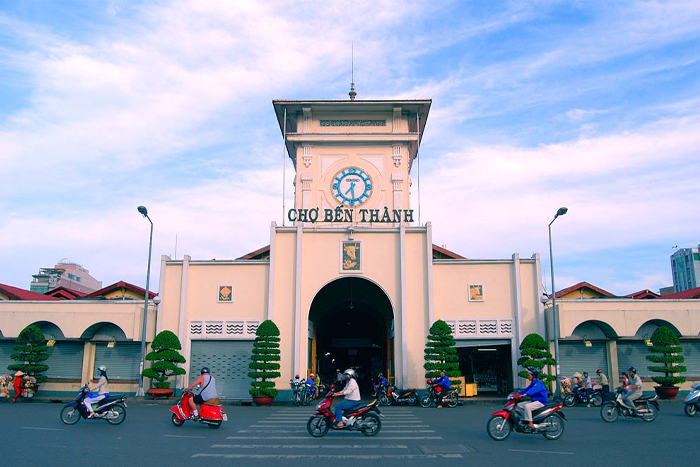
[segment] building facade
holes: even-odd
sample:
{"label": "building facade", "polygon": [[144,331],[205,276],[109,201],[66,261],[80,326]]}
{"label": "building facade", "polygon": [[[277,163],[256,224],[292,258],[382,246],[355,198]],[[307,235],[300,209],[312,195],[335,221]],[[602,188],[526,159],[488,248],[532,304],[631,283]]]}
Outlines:
{"label": "building facade", "polygon": [[102,282],[97,280],[90,275],[88,270],[84,268],[79,264],[68,261],[61,261],[52,268],[41,268],[38,274],[33,274],[33,279],[30,285],[30,291],[44,294],[54,289],[61,287],[83,293],[92,293],[102,288]]}
{"label": "building facade", "polygon": [[700,286],[700,244],[697,248],[686,248],[678,249],[671,257],[671,267],[674,286],[673,287],[675,293],[685,291]]}

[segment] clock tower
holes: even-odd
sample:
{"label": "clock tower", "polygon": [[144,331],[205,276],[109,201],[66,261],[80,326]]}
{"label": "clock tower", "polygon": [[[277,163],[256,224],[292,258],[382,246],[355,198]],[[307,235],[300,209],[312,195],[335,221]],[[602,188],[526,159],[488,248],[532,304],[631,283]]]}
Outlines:
{"label": "clock tower", "polygon": [[318,100],[302,101],[274,100],[273,104],[287,150],[296,170],[294,206],[286,206],[285,222],[300,222],[318,227],[354,224],[395,226],[402,222],[410,224],[418,221],[410,207],[411,169],[416,157],[432,100]]}

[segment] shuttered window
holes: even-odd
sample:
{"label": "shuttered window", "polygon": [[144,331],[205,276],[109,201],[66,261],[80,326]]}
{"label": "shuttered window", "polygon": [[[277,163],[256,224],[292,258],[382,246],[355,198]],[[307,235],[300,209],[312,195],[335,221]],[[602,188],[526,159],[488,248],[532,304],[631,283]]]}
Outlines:
{"label": "shuttered window", "polygon": [[8,365],[19,363],[9,358],[13,352],[12,347],[17,343],[13,340],[7,340],[5,341],[0,341],[0,375],[14,373],[6,369]]}
{"label": "shuttered window", "polygon": [[249,371],[250,358],[253,346],[253,341],[202,341],[191,341],[190,373],[188,377],[189,385],[200,376],[200,369],[205,366],[210,369],[210,373],[215,379],[216,388],[220,398],[235,399],[251,399],[248,391],[251,387],[251,379],[246,375]]}
{"label": "shuttered window", "polygon": [[[100,343],[96,345],[95,360],[95,368],[103,365],[107,367],[107,373],[109,380],[122,380],[133,381],[139,379],[140,356],[140,343],[126,343],[119,342],[112,348],[107,348],[107,343]],[[92,378],[97,377],[96,371]]]}
{"label": "shuttered window", "polygon": [[651,363],[645,357],[651,354],[646,344],[642,341],[618,341],[618,364],[620,373],[627,372],[628,368],[633,367],[637,368],[637,374],[642,378],[652,377],[652,375],[648,368]]}
{"label": "shuttered window", "polygon": [[604,374],[608,375],[606,343],[598,341],[591,341],[592,347],[586,347],[582,341],[572,342],[560,342],[559,347],[560,355],[559,359],[561,375],[570,378],[575,372],[582,373],[586,370],[592,379],[596,378],[596,369],[602,369]]}
{"label": "shuttered window", "polygon": [[700,378],[700,341],[696,340],[691,341],[681,340],[680,345],[684,350],[681,355],[685,357],[685,362],[681,364],[686,366],[688,371],[681,376],[692,378]]}
{"label": "shuttered window", "polygon": [[44,363],[49,367],[47,371],[44,375],[53,379],[65,379],[80,380],[82,375],[84,342],[61,341],[57,341],[54,346],[48,347],[49,357]]}

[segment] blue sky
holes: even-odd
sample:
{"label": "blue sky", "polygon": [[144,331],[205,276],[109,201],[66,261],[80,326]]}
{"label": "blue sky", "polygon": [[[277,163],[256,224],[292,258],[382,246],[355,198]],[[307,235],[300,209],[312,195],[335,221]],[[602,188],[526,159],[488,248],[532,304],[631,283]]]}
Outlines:
{"label": "blue sky", "polygon": [[[354,77],[359,99],[433,98],[421,151],[420,178],[414,169],[413,207],[421,206],[421,223],[432,222],[434,242],[470,258],[507,258],[542,253],[544,279],[549,278],[547,225],[561,205],[570,211],[552,225],[557,289],[585,280],[618,295],[671,285],[670,260],[674,245],[692,248],[700,243],[700,27],[700,2],[487,1],[457,2],[366,1],[344,2],[148,1],[0,1],[0,213],[0,282],[28,289],[32,274],[66,257],[81,264],[106,285],[121,280],[144,286],[149,224],[135,209],[145,204],[155,224],[152,281],[157,284],[160,255],[176,255],[202,259],[233,259],[269,243],[269,222],[282,220],[282,143],[271,103],[272,99],[345,99],[349,90],[351,47],[354,43]],[[286,194],[291,203],[293,165],[287,163]]]}

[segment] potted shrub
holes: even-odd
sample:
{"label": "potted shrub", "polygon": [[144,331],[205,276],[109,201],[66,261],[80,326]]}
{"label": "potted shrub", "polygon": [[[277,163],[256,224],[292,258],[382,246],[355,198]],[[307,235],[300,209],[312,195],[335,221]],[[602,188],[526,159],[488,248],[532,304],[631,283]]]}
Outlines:
{"label": "potted shrub", "polygon": [[[546,342],[539,334],[533,333],[526,336],[519,347],[521,355],[516,364],[525,368],[533,367],[538,369],[540,373],[538,379],[544,382],[546,387],[550,387],[550,383],[555,380],[555,376],[543,372],[545,365],[555,365],[555,361],[552,357],[552,354],[548,352],[548,347]],[[524,370],[517,373],[521,378],[527,378],[528,371]]]}
{"label": "potted shrub", "polygon": [[249,366],[250,371],[247,375],[254,380],[250,383],[252,387],[249,391],[255,404],[259,406],[269,406],[274,398],[278,393],[273,379],[281,376],[279,360],[280,361],[279,339],[280,332],[277,326],[270,320],[265,320],[257,329]]}
{"label": "potted shrub", "polygon": [[159,396],[165,396],[169,399],[173,392],[170,388],[170,382],[166,380],[171,377],[185,374],[185,370],[176,365],[186,362],[185,358],[178,352],[182,347],[178,338],[172,331],[164,330],[155,337],[151,345],[152,351],[146,355],[145,359],[153,362],[151,366],[143,371],[143,376],[151,378],[153,387],[146,392],[155,399]]}
{"label": "potted shrub", "polygon": [[665,374],[662,376],[653,376],[651,379],[659,385],[654,388],[659,397],[663,399],[673,399],[678,393],[679,389],[676,385],[685,381],[684,377],[674,375],[687,371],[686,367],[678,364],[684,362],[684,357],[679,354],[684,350],[679,346],[679,340],[677,335],[667,326],[661,326],[656,329],[651,338],[652,346],[648,349],[653,353],[645,358],[653,363],[662,365],[649,366],[648,369],[652,372]]}
{"label": "potted shrub", "polygon": [[45,382],[47,378],[43,373],[47,371],[49,367],[42,363],[49,358],[48,348],[42,331],[36,325],[29,325],[21,331],[16,340],[17,344],[12,347],[16,353],[11,354],[10,358],[22,363],[12,364],[7,367],[9,371],[21,371],[30,377],[30,383],[25,386],[26,390],[22,393],[28,397],[32,397],[38,389],[39,384]]}

